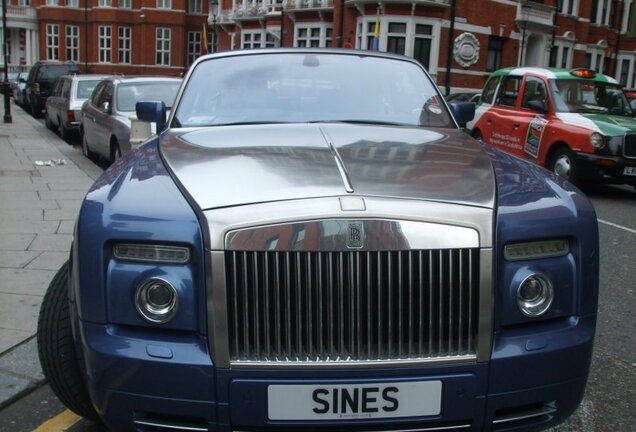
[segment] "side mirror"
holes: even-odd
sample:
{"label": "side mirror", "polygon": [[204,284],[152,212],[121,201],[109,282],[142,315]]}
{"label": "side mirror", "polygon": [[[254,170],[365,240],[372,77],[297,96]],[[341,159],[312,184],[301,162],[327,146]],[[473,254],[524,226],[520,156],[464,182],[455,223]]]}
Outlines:
{"label": "side mirror", "polygon": [[546,113],[548,109],[547,110],[547,105],[545,102],[538,100],[531,100],[527,102],[529,108],[531,108],[531,109],[542,113]]}
{"label": "side mirror", "polygon": [[156,133],[159,134],[164,128],[166,124],[166,109],[164,101],[140,101],[136,103],[136,115],[139,120],[149,122],[156,122]]}
{"label": "side mirror", "polygon": [[452,113],[455,119],[460,126],[460,127],[465,128],[468,122],[474,119],[475,113],[475,109],[476,105],[472,102],[451,102],[450,106]]}
{"label": "side mirror", "polygon": [[103,112],[109,114],[110,114],[110,103],[108,102],[104,102],[100,105],[99,109]]}

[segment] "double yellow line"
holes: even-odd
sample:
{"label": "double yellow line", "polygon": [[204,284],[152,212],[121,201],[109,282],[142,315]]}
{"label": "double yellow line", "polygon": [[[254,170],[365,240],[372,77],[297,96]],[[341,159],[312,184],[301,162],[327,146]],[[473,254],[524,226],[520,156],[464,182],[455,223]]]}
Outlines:
{"label": "double yellow line", "polygon": [[81,417],[67,409],[61,413],[54,417],[48,420],[33,431],[34,432],[62,432],[67,430],[81,420]]}

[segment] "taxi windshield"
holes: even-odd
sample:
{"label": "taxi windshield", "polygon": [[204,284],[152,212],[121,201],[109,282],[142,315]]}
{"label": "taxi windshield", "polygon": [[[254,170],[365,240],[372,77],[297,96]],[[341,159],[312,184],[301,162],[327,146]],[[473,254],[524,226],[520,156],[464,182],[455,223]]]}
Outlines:
{"label": "taxi windshield", "polygon": [[562,79],[557,80],[550,80],[550,84],[554,100],[555,110],[559,112],[586,113],[607,114],[623,116],[633,116],[634,113],[628,101],[619,85],[588,80],[580,80],[574,79],[570,80]]}

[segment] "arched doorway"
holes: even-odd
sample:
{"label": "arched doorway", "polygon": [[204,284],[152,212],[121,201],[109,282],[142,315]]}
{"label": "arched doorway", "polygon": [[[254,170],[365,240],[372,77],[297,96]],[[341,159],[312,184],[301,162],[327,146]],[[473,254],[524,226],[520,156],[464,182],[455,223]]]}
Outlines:
{"label": "arched doorway", "polygon": [[526,44],[526,51],[524,65],[526,66],[545,67],[545,60],[546,46],[545,39],[544,35],[533,33],[528,36]]}

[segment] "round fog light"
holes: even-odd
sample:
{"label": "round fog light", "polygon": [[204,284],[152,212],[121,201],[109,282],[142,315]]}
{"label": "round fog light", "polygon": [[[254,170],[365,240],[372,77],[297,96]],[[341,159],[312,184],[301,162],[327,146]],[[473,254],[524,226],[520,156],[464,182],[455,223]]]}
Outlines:
{"label": "round fog light", "polygon": [[139,313],[147,320],[154,323],[164,323],[170,320],[176,312],[178,303],[178,295],[176,289],[168,282],[162,279],[157,278],[153,278],[143,282],[137,289],[135,300],[135,305]]}
{"label": "round fog light", "polygon": [[520,309],[523,314],[530,317],[537,317],[545,313],[551,305],[554,297],[553,287],[551,281],[543,274],[537,273],[526,277],[520,285],[517,291],[517,302]]}

